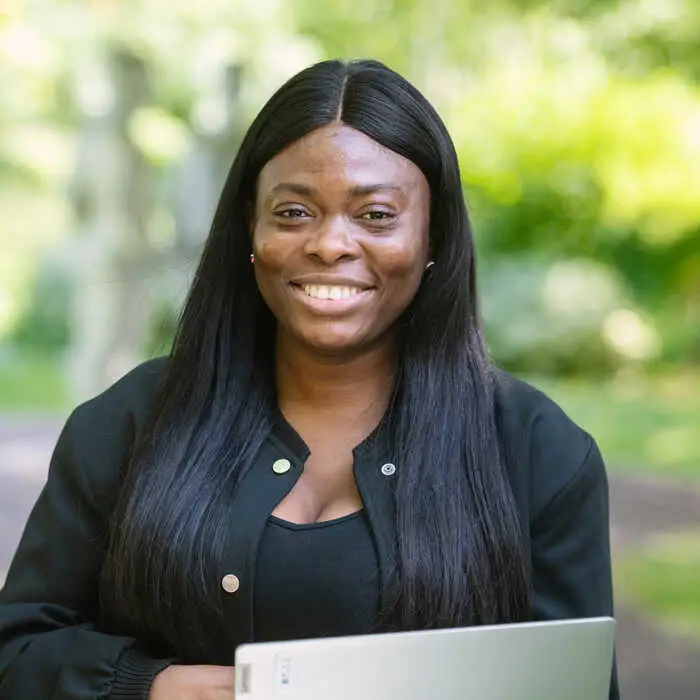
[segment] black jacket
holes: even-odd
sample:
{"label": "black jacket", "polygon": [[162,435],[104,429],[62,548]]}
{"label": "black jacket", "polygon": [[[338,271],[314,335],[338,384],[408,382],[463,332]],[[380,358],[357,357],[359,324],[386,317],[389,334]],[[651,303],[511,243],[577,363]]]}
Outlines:
{"label": "black jacket", "polygon": [[[97,629],[97,581],[104,557],[107,525],[131,447],[139,435],[165,362],[155,360],[141,365],[98,397],[78,407],[68,419],[54,451],[47,482],[31,514],[0,597],[0,700],[123,700],[146,697],[153,678],[169,661],[153,657],[137,639],[109,635]],[[497,415],[510,481],[518,507],[534,593],[534,617],[541,620],[611,615],[613,611],[609,541],[607,480],[604,465],[594,441],[541,392],[504,373],[498,374]],[[211,663],[232,663],[234,647],[252,638],[252,591],[254,559],[259,538],[270,513],[296,482],[307,454],[295,433],[278,424],[263,445],[254,466],[243,479],[229,519],[228,545],[218,575],[237,582],[236,592],[221,591],[230,639],[212,654]],[[390,443],[356,451],[355,475],[378,551],[384,601],[395,559],[393,475],[380,467],[393,459]],[[272,471],[272,463],[286,457],[294,467],[282,475]],[[618,698],[617,684],[613,675],[610,698]]]}

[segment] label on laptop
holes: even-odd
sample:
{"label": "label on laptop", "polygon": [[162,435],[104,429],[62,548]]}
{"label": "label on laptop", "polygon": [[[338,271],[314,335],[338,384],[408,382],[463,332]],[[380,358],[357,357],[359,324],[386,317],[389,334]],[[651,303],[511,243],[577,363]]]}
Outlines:
{"label": "label on laptop", "polygon": [[292,680],[291,673],[291,659],[287,657],[278,657],[276,659],[276,677],[278,690],[282,692],[286,690],[290,690]]}

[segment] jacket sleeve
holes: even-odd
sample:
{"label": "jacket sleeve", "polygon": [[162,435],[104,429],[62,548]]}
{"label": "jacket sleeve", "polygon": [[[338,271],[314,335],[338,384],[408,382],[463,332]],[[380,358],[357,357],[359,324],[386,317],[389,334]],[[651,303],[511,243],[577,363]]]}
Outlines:
{"label": "jacket sleeve", "polygon": [[111,462],[97,454],[91,455],[91,469],[85,470],[80,450],[79,408],[66,423],[53,454],[47,481],[34,507],[9,570],[5,586],[0,592],[0,700],[111,700],[146,699],[154,676],[169,664],[169,660],[151,658],[135,639],[104,634],[97,627],[98,581],[104,555],[106,528],[109,514],[92,486],[91,470],[104,469],[104,464]]}
{"label": "jacket sleeve", "polygon": [[[606,616],[613,616],[613,600],[609,532],[608,486],[604,462],[594,441],[586,435],[588,443],[583,460],[566,483],[550,500],[531,525],[533,580],[533,612],[535,619],[544,620]],[[614,663],[609,699],[615,700],[619,698],[616,668]]]}

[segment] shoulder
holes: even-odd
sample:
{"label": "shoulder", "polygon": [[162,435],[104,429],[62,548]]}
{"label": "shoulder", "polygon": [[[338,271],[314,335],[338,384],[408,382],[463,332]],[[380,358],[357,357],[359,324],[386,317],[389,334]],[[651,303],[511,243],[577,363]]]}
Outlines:
{"label": "shoulder", "polygon": [[604,469],[597,447],[592,437],[569,417],[561,407],[544,393],[530,384],[499,369],[495,373],[495,393],[497,421],[509,476],[519,505],[528,509],[530,523],[563,493],[576,484],[596,475]]}
{"label": "shoulder", "polygon": [[545,431],[550,440],[560,437],[574,441],[573,447],[590,437],[564,411],[561,407],[541,390],[521,379],[500,369],[494,371],[496,407],[498,413],[503,416],[511,430],[517,432],[511,437],[516,438],[518,432],[523,436],[536,437]]}
{"label": "shoulder", "polygon": [[71,418],[76,426],[89,433],[96,429],[102,437],[108,436],[116,422],[130,421],[139,428],[144,422],[156,393],[159,383],[165,372],[168,360],[166,357],[160,357],[140,364],[95,397],[81,404],[75,409]]}

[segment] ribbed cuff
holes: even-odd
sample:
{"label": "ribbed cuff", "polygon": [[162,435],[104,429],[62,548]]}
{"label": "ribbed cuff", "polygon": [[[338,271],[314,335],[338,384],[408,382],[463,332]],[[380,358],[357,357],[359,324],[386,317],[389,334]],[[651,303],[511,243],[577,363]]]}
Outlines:
{"label": "ribbed cuff", "polygon": [[146,655],[135,648],[128,648],[119,656],[116,666],[114,680],[108,700],[147,700],[151,686],[156,675],[173,663],[174,659],[155,659]]}

